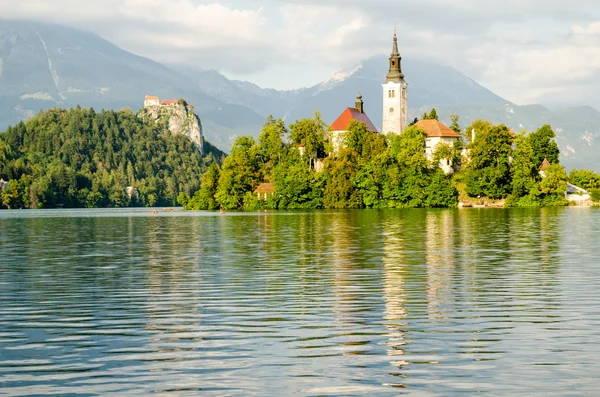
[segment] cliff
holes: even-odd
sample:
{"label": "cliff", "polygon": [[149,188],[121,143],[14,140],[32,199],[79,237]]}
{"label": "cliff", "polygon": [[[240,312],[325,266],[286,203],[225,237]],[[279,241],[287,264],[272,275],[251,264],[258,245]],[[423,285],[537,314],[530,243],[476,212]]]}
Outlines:
{"label": "cliff", "polygon": [[200,119],[193,111],[193,107],[182,101],[169,101],[169,104],[151,105],[145,106],[137,115],[144,120],[151,120],[167,129],[174,135],[181,134],[186,136],[193,142],[195,147],[199,150],[202,155],[204,154],[204,138],[202,132],[202,125]]}

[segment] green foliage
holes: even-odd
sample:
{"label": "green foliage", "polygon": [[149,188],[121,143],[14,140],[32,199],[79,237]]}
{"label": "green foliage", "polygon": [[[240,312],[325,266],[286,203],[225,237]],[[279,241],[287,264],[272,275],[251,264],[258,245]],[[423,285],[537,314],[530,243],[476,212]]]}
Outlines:
{"label": "green foliage", "polygon": [[428,113],[424,113],[422,117],[423,120],[439,120],[436,109],[434,108]]}
{"label": "green foliage", "polygon": [[266,204],[270,208],[293,209],[313,209],[322,208],[323,203],[324,185],[324,179],[322,174],[314,172],[305,162],[291,162],[277,166],[274,173],[274,182],[276,189],[276,193],[272,204]]}
{"label": "green foliage", "polygon": [[294,124],[290,125],[290,138],[293,144],[297,145],[302,145],[304,148],[306,156],[309,162],[314,158],[323,157],[325,154],[325,139],[327,131],[327,128],[321,119],[319,113],[316,111],[313,119],[304,119],[296,121]]}
{"label": "green foliage", "polygon": [[327,158],[325,161],[325,177],[327,182],[324,192],[323,204],[325,208],[336,208],[340,209],[349,208],[360,208],[362,205],[362,199],[360,195],[360,191],[354,188],[353,182],[357,173],[357,154],[353,150],[346,148],[341,148],[335,158]]}
{"label": "green foliage", "polygon": [[[24,123],[19,123],[0,135],[0,178],[12,181],[10,190],[2,193],[2,206],[7,208],[80,207],[118,207],[134,205],[175,205],[182,193],[188,197],[199,188],[198,176],[205,170],[207,164],[217,160],[223,154],[207,143],[208,155],[204,159],[188,138],[182,135],[174,135],[151,122],[144,122],[128,111],[104,111],[97,113],[92,109],[83,109],[78,107],[69,110],[53,109],[41,113]],[[126,189],[129,185],[135,187],[139,193],[139,199],[128,197]]]}
{"label": "green foliage", "polygon": [[281,119],[275,119],[270,115],[266,123],[263,127],[259,138],[261,157],[267,171],[269,171],[281,161],[282,150],[285,144],[283,140],[287,130],[284,121]]}
{"label": "green foliage", "polygon": [[[440,144],[431,162],[425,155],[426,132],[415,126],[408,127],[403,134],[386,137],[369,131],[364,123],[352,121],[343,139],[344,145],[338,152],[326,157],[325,128],[317,115],[314,119],[297,120],[287,131],[283,121],[269,117],[257,142],[247,136],[236,139],[230,156],[225,159],[221,171],[215,163],[202,177],[202,188],[188,200],[186,207],[192,209],[216,209],[220,204],[229,209],[256,210],[260,209],[377,208],[453,207],[458,204],[458,192],[451,177],[445,175],[439,167],[439,159],[450,159],[458,171],[462,159],[463,143],[461,139],[452,146]],[[525,135],[519,137],[513,150],[514,138],[505,125],[496,126],[478,119],[468,129],[476,131],[476,140],[469,144],[470,160],[463,170],[454,176],[455,183],[466,186],[467,193],[490,198],[507,198],[507,205],[522,206],[563,205],[566,175],[559,165],[550,168],[547,180],[542,180],[537,170],[533,140]],[[263,181],[274,184],[275,192],[266,199],[258,198],[254,191]],[[316,170],[316,158],[324,158],[322,172]],[[303,156],[297,148],[301,144],[306,149]]]}
{"label": "green foliage", "polygon": [[477,134],[476,140],[469,145],[470,153],[470,160],[466,168],[465,183],[466,181],[466,193],[473,197],[477,197],[481,196],[496,199],[504,198],[510,193],[511,187],[511,182],[510,159],[512,152],[512,148],[513,138],[504,124],[490,128],[482,128]]}
{"label": "green foliage", "polygon": [[594,202],[600,202],[600,188],[593,188],[595,189],[590,189],[590,191],[591,197]]}
{"label": "green foliage", "polygon": [[544,125],[535,132],[532,133],[528,136],[532,146],[534,155],[534,162],[538,168],[543,163],[544,159],[548,160],[550,164],[557,164],[559,161],[559,154],[560,154],[558,146],[554,139],[556,136],[550,125]]}
{"label": "green foliage", "polygon": [[230,155],[224,160],[218,183],[218,187],[214,197],[218,203],[226,209],[235,209],[244,207],[246,193],[251,193],[260,183],[261,170],[259,157],[261,148],[257,145],[252,137],[242,136],[235,141]]}
{"label": "green foliage", "polygon": [[[548,126],[544,126],[534,133],[526,135],[522,134],[516,138],[516,148],[513,154],[514,159],[511,166],[512,182],[512,194],[506,202],[507,206],[529,207],[546,206],[560,206],[569,204],[565,198],[567,177],[566,172],[559,164],[552,164],[543,175],[539,172],[539,161],[549,157],[556,162],[559,154],[553,155],[552,145],[555,141],[551,141],[553,134]],[[545,136],[546,145],[540,147],[540,136]]]}
{"label": "green foliage", "polygon": [[201,187],[185,205],[185,208],[189,210],[215,210],[220,207],[215,198],[220,176],[220,169],[217,163],[212,163],[207,170],[201,177]]}
{"label": "green foliage", "polygon": [[450,117],[452,122],[449,128],[459,134],[461,133],[461,129],[459,125],[459,116],[456,114],[452,114]]}
{"label": "green foliage", "polygon": [[596,189],[600,188],[600,175],[590,170],[579,170],[573,169],[569,175],[569,182],[579,187],[587,190]]}
{"label": "green foliage", "polygon": [[516,141],[516,149],[514,152],[514,160],[511,167],[512,179],[512,196],[519,198],[529,196],[532,200],[539,196],[539,182],[541,178],[538,171],[535,161],[534,149],[528,136],[520,135]]}

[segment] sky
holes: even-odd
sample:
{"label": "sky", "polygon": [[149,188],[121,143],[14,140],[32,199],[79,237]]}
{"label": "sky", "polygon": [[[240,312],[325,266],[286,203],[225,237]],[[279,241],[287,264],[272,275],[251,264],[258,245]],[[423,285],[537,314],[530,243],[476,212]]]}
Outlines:
{"label": "sky", "polygon": [[521,105],[536,103],[559,106],[588,104],[600,108],[600,2],[596,0],[249,0],[204,1],[200,0],[0,0],[0,16],[9,19],[26,19],[57,23],[91,31],[129,51],[162,62],[217,70],[228,77],[250,81],[266,88],[289,89],[311,86],[325,79],[338,70],[351,67],[372,56],[390,52],[392,32],[397,28],[400,51],[404,57],[428,60],[454,67],[502,97]]}

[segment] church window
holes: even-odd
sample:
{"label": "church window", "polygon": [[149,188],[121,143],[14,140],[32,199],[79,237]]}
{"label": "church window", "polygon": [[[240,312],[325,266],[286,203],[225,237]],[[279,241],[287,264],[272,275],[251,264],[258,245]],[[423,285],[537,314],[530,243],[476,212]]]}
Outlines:
{"label": "church window", "polygon": [[389,112],[392,113],[394,112],[394,108],[393,107],[389,109]]}

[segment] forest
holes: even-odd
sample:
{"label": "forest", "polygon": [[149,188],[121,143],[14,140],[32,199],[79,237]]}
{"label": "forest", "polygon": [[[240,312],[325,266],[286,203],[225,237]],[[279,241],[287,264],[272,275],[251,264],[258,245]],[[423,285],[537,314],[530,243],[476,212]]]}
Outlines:
{"label": "forest", "polygon": [[[569,178],[559,162],[559,151],[552,128],[546,125],[531,133],[524,131],[517,135],[504,126],[478,120],[463,130],[458,126],[458,116],[453,116],[452,128],[464,137],[452,147],[445,144],[438,145],[431,161],[425,156],[426,132],[412,124],[403,134],[390,136],[369,132],[364,124],[353,121],[346,134],[343,147],[334,154],[327,140],[328,128],[316,113],[315,119],[302,119],[288,126],[281,119],[269,118],[257,140],[246,136],[237,139],[230,154],[220,166],[214,162],[202,176],[201,189],[192,196],[180,195],[179,202],[188,209],[245,209],[390,208],[420,208],[455,207],[460,200],[504,200],[506,206],[560,206],[568,204],[565,195]],[[254,191],[262,182],[272,183],[275,193],[260,201]],[[454,174],[446,175],[440,168],[440,160],[446,160],[454,167]],[[551,164],[542,178],[539,169],[545,158]],[[599,180],[592,171],[583,171],[595,183]],[[434,108],[424,119],[438,119]],[[596,187],[584,183],[582,187]],[[582,172],[574,170],[575,176]],[[473,131],[476,137],[472,143]]]}
{"label": "forest", "polygon": [[[552,127],[546,125],[533,132],[512,133],[506,126],[478,120],[461,130],[457,116],[453,116],[451,128],[463,136],[453,146],[439,144],[430,160],[425,156],[426,132],[412,124],[403,134],[387,136],[369,131],[363,123],[352,121],[340,150],[334,151],[328,139],[329,129],[316,112],[313,118],[300,120],[288,125],[282,120],[269,116],[257,140],[247,135],[236,138],[229,157],[206,141],[204,158],[185,135],[173,135],[159,125],[143,121],[127,110],[98,112],[78,107],[69,110],[51,109],[0,134],[0,178],[11,183],[0,191],[0,208],[76,208],[181,205],[191,210],[327,209],[456,207],[460,201],[481,200],[502,201],[505,206],[568,206],[565,196],[568,181],[591,191],[595,200],[600,199],[600,175],[588,170],[573,170],[569,176],[559,162],[559,150]],[[254,190],[263,183],[271,183],[275,192],[260,201]],[[440,167],[440,159],[452,165],[454,172],[447,176]],[[435,109],[423,115],[423,119],[438,119]],[[545,158],[551,164],[542,174],[539,169]]]}
{"label": "forest", "polygon": [[[129,110],[96,112],[92,109],[83,109],[79,107],[67,110],[51,109],[7,129],[0,137],[0,178],[10,182],[8,187],[0,191],[0,208],[78,208],[176,205],[179,193],[192,194],[199,189],[199,176],[213,163],[220,161],[224,154],[209,143],[205,143],[206,156],[202,156],[187,137],[182,135],[173,135],[153,123],[144,123]],[[128,192],[127,187],[136,188]]]}

